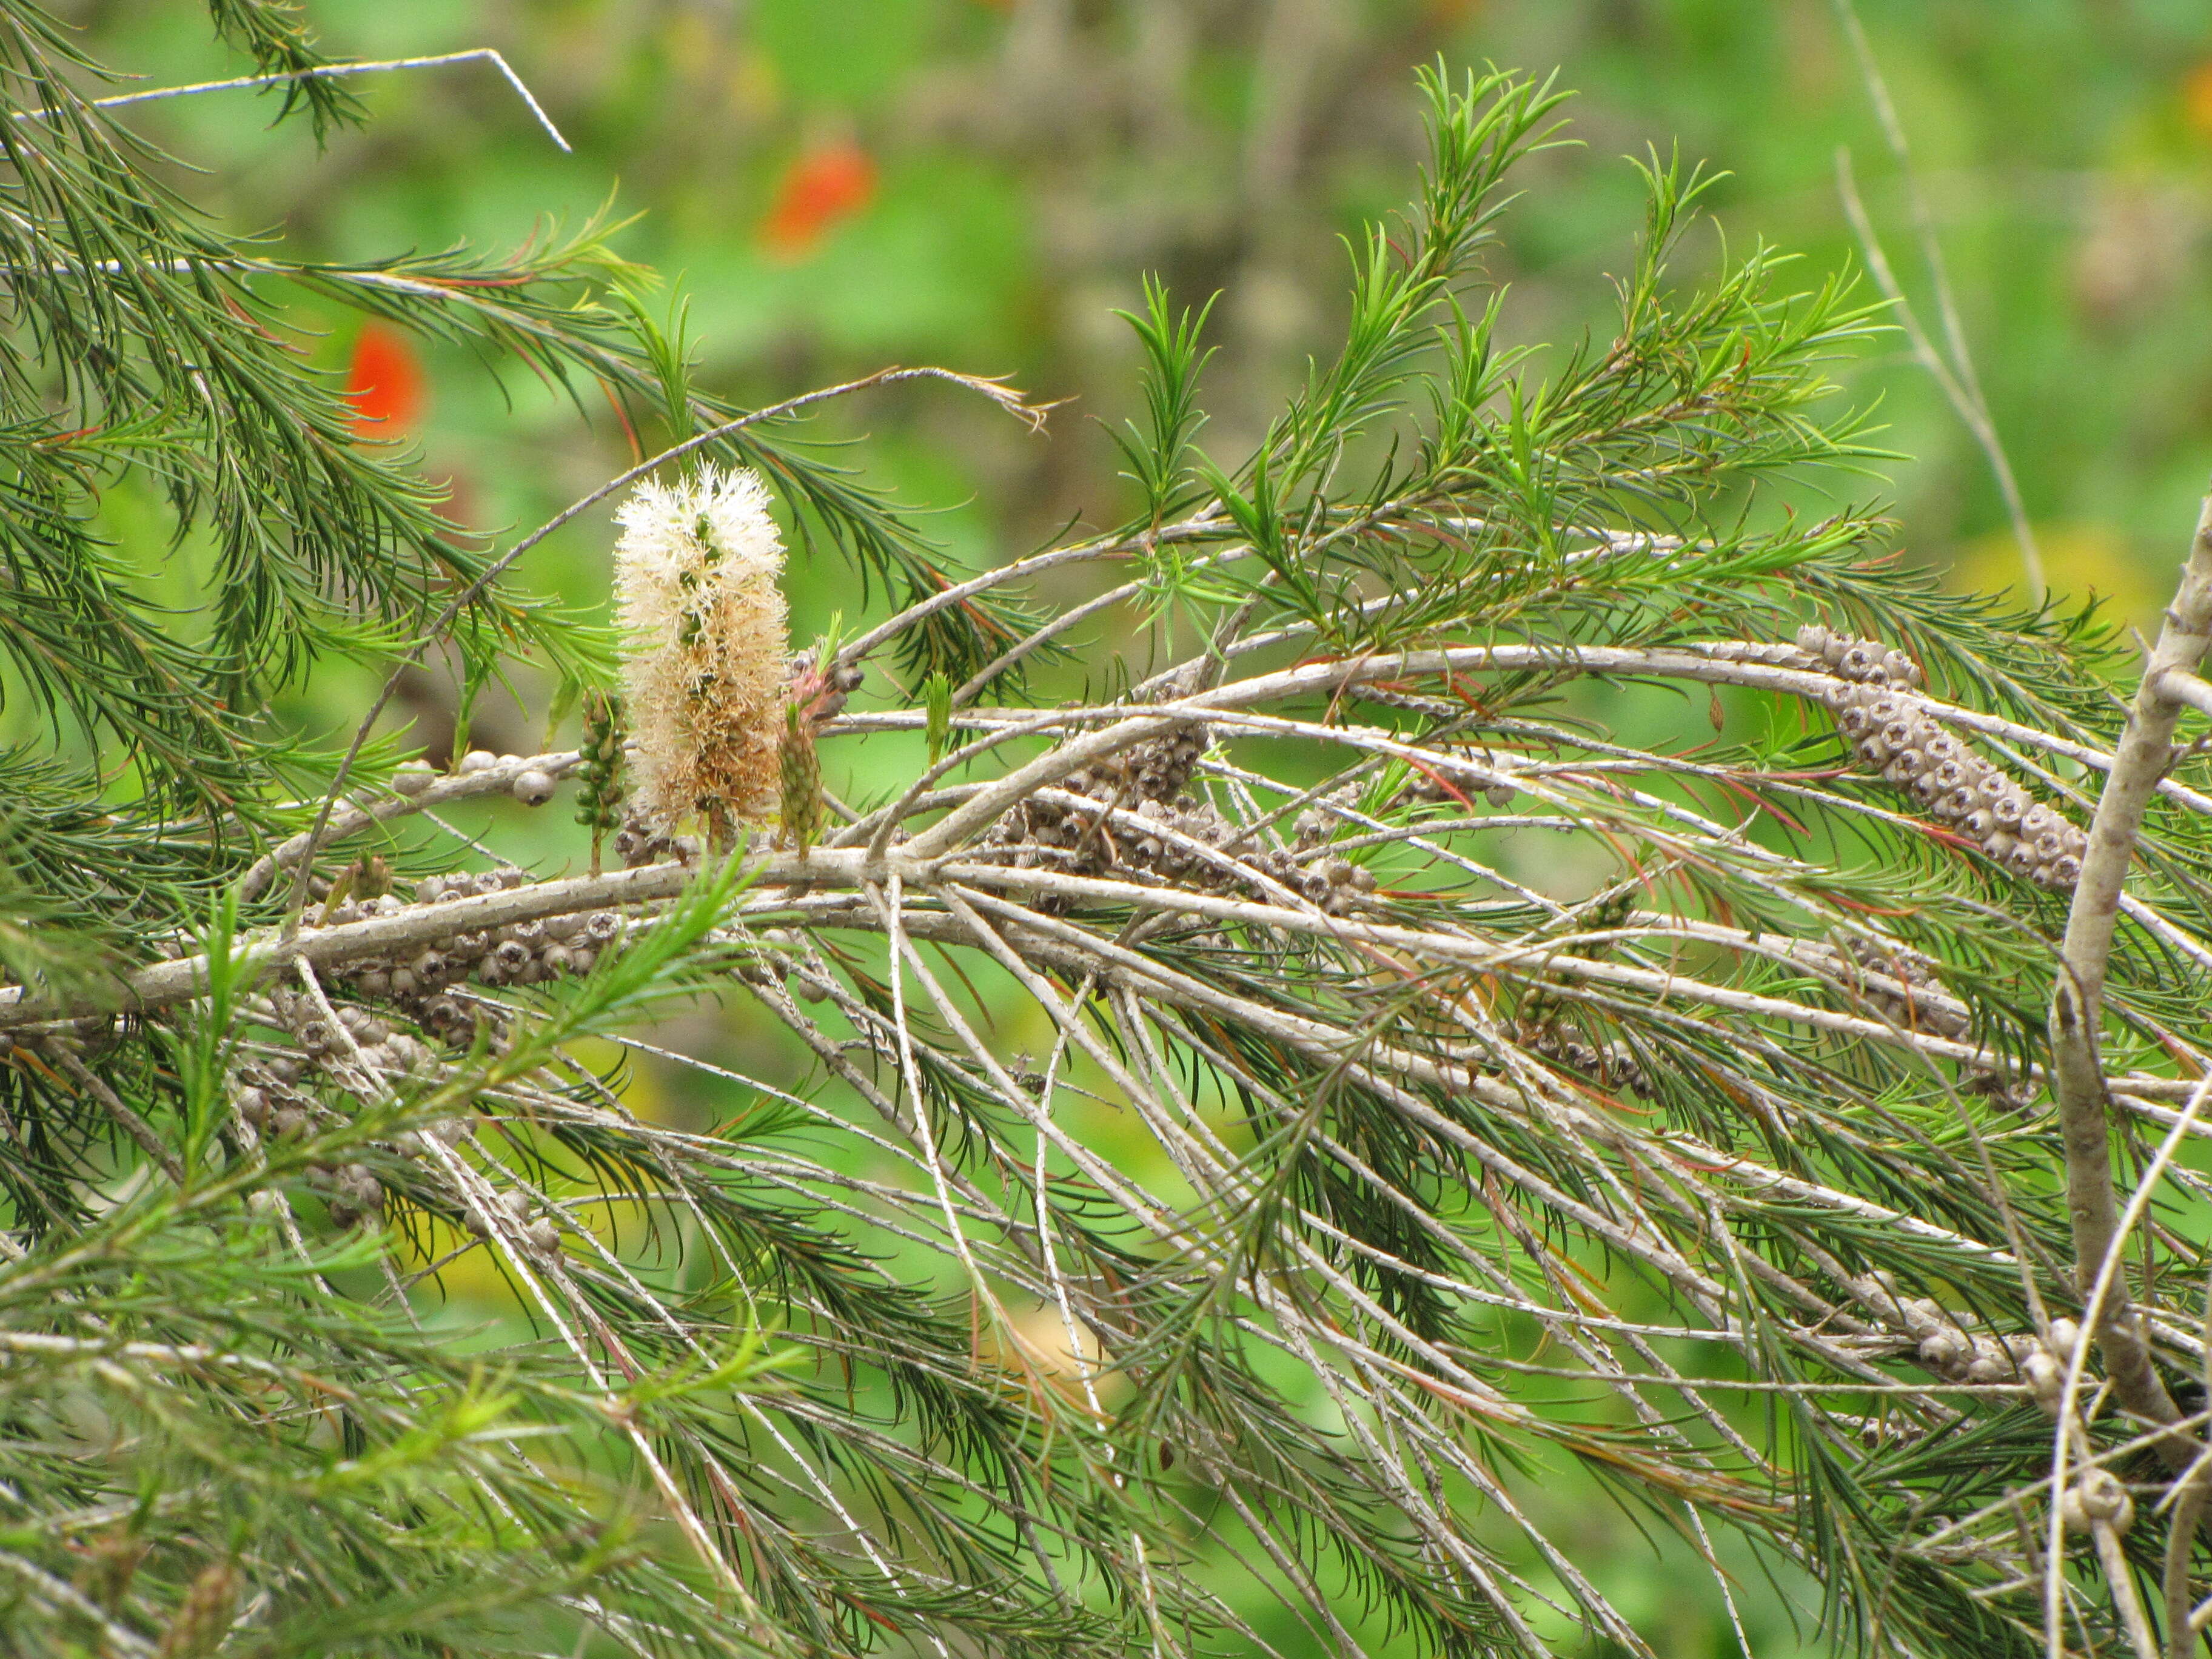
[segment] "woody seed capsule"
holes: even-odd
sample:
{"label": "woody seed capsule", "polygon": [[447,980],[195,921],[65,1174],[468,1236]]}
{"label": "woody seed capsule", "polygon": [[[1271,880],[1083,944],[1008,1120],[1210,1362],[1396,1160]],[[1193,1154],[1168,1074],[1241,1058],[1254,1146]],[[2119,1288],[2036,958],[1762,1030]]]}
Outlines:
{"label": "woody seed capsule", "polygon": [[526,805],[533,807],[543,805],[553,797],[557,785],[550,775],[532,768],[519,773],[510,786],[510,793],[514,799]]}

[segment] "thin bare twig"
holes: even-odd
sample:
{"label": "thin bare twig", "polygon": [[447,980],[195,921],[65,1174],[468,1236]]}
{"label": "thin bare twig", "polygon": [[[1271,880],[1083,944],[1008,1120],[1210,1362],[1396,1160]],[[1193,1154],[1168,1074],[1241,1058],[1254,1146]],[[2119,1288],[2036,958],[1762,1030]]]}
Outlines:
{"label": "thin bare twig", "polygon": [[1852,0],[1833,0],[1886,140],[1899,167],[1920,251],[1929,273],[1948,351],[1948,358],[1928,335],[1891,268],[1855,185],[1848,151],[1838,150],[1838,190],[1876,283],[1893,305],[1917,358],[1930,374],[1984,454],[2002,500],[2017,543],[2030,595],[2039,603],[2047,589],[2042,557],[2010,463],[1976,374],[1933,217],[1917,178],[1907,137]]}
{"label": "thin bare twig", "polygon": [[70,1079],[97,1101],[106,1113],[137,1143],[178,1188],[185,1186],[186,1176],[183,1164],[147,1120],[127,1103],[106,1083],[71,1053],[55,1048],[51,1056]]}

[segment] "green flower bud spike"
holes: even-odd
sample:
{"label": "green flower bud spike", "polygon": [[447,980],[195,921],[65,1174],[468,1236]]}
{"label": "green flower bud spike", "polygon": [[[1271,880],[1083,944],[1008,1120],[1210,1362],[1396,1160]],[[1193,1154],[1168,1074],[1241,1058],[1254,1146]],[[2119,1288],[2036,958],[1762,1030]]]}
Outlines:
{"label": "green flower bud spike", "polygon": [[600,874],[603,838],[621,828],[626,793],[624,747],[629,732],[623,700],[610,692],[592,690],[584,699],[584,729],[579,777],[578,821],[590,830],[592,836],[591,873]]}
{"label": "green flower bud spike", "polygon": [[787,725],[780,746],[781,820],[787,841],[805,858],[819,836],[821,811],[820,766],[811,724],[795,699],[786,706]]}

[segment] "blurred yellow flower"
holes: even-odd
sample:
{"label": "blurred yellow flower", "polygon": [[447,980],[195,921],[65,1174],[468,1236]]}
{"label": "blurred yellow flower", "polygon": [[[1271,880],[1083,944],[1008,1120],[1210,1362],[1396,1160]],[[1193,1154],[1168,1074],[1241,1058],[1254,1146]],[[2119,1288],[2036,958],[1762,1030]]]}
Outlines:
{"label": "blurred yellow flower", "polygon": [[2183,82],[2183,104],[2185,117],[2190,128],[2201,137],[2212,141],[2212,58],[2199,62],[2185,73]]}
{"label": "blurred yellow flower", "polygon": [[[2094,597],[2105,602],[2106,617],[2116,624],[2154,625],[2165,602],[2165,592],[2118,530],[2105,525],[2079,523],[2036,526],[2035,533],[2051,593],[2063,604],[2076,605]],[[2009,530],[1998,530],[1962,544],[1948,570],[1946,585],[1958,592],[2007,593],[2026,597],[2018,544]]]}

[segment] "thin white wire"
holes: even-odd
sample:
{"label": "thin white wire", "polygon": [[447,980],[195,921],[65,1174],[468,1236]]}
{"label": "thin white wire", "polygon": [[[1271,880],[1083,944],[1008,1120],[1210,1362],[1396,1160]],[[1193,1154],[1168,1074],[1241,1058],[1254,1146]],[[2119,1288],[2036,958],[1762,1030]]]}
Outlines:
{"label": "thin white wire", "polygon": [[[225,90],[248,89],[309,79],[328,78],[472,62],[490,62],[526,106],[543,129],[563,152],[573,153],[573,149],[526,83],[496,49],[483,47],[438,55],[314,66],[296,71],[240,77],[151,89],[88,100],[91,107],[107,109]],[[49,118],[59,112],[51,107],[15,112],[18,121]]]}

